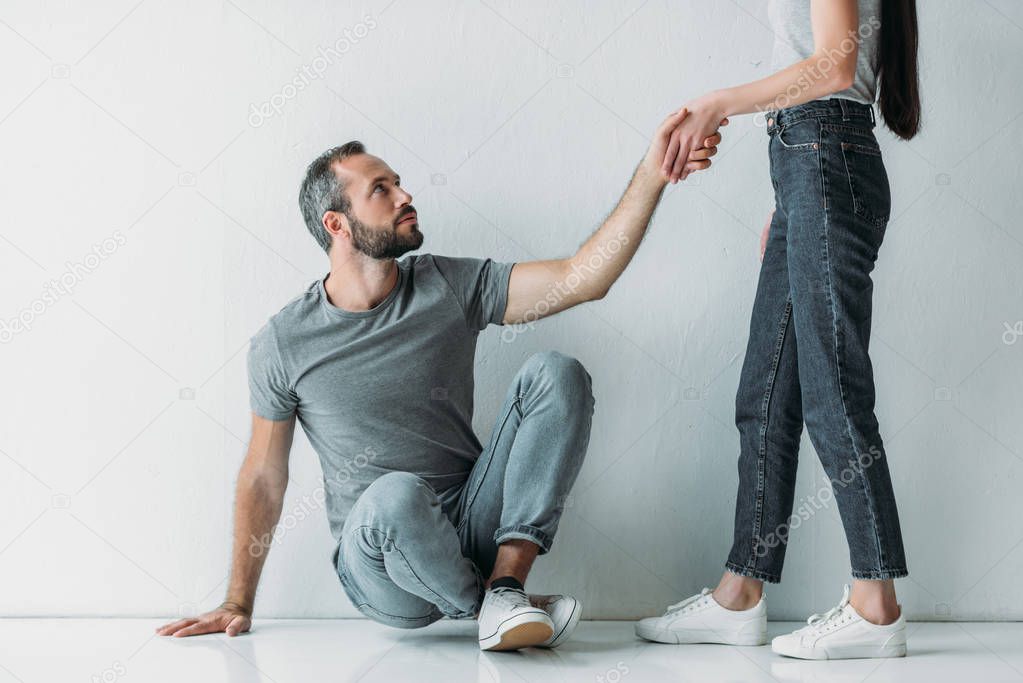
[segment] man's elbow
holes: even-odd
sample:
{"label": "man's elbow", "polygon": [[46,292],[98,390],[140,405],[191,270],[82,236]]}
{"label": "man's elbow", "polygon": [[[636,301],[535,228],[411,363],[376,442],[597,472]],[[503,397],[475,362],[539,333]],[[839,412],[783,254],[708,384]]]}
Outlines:
{"label": "man's elbow", "polygon": [[287,469],[265,461],[259,462],[245,462],[239,472],[236,484],[239,494],[243,492],[252,494],[258,497],[265,497],[274,499],[283,497],[287,487],[288,479]]}
{"label": "man's elbow", "polygon": [[592,291],[587,294],[586,301],[598,301],[603,299],[607,296],[610,291],[610,286],[599,288]]}

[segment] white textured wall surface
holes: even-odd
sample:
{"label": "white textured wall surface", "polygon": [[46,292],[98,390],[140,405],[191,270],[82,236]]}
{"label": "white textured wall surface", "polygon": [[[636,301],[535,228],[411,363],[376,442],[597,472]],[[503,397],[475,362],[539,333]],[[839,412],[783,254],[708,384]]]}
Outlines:
{"label": "white textured wall surface", "polygon": [[[0,378],[0,615],[170,615],[215,605],[225,590],[233,483],[249,429],[244,360],[248,339],[262,323],[327,268],[325,257],[305,231],[295,204],[304,165],[328,146],[359,138],[400,172],[420,212],[428,252],[519,260],[567,255],[595,228],[617,200],[656,123],[691,96],[765,75],[772,40],[763,3],[630,0],[591,2],[433,1],[107,0],[101,3],[7,0],[0,4],[0,278]],[[894,213],[876,273],[873,349],[881,419],[898,495],[912,574],[897,584],[908,614],[916,619],[1023,619],[1023,418],[1023,234],[1021,204],[1023,5],[1013,0],[920,2],[925,132],[907,144],[878,129],[893,184]],[[738,450],[732,408],[757,278],[757,234],[772,204],[764,130],[743,116],[728,127],[714,169],[668,191],[634,263],[605,300],[565,313],[504,344],[496,327],[483,334],[478,355],[478,430],[485,442],[507,384],[528,354],[551,347],[580,357],[594,376],[597,406],[591,449],[552,553],[538,564],[533,587],[575,593],[592,619],[650,614],[716,580],[730,544]],[[316,457],[302,435],[297,436],[283,532],[268,561],[257,607],[261,616],[354,616],[327,561],[332,546],[325,519],[311,500],[321,478]],[[768,591],[772,618],[801,618],[836,602],[849,566],[844,536],[832,502],[795,532],[782,585]],[[808,442],[803,445],[797,505],[826,481]]]}

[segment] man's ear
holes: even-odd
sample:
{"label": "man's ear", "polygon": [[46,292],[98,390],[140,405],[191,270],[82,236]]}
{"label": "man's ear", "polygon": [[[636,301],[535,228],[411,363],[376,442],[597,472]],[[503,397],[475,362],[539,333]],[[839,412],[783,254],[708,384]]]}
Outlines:
{"label": "man's ear", "polygon": [[351,237],[350,226],[346,215],[339,211],[326,211],[322,218],[322,224],[326,231],[333,237],[346,239]]}

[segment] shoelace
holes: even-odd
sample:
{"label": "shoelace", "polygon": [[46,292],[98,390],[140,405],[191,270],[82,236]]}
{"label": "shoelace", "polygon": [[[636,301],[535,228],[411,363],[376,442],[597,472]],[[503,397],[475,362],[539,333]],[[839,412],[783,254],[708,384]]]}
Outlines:
{"label": "shoelace", "polygon": [[532,607],[528,596],[525,592],[514,588],[506,587],[499,587],[491,590],[494,599],[503,603],[510,608],[527,607]]}
{"label": "shoelace", "polygon": [[709,588],[704,588],[699,594],[692,596],[674,604],[668,606],[666,610],[665,615],[673,614],[683,610],[699,601],[711,592]]}
{"label": "shoelace", "polygon": [[837,624],[837,618],[845,614],[844,609],[849,601],[850,588],[847,584],[844,588],[843,598],[840,603],[823,614],[813,614],[807,621],[807,625],[815,631],[820,632],[827,630]]}

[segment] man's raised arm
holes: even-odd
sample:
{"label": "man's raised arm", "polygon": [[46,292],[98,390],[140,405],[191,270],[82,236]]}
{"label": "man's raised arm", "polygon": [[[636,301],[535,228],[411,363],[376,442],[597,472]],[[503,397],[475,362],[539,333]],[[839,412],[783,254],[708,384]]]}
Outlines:
{"label": "man's raised arm", "polygon": [[236,488],[232,566],[226,599],[218,608],[194,618],[181,619],[156,629],[159,635],[187,636],[225,631],[229,637],[249,630],[258,581],[270,546],[274,528],[280,517],[288,479],[288,463],[295,427],[295,417],[280,421],[271,421],[253,414],[251,439],[246,457],[239,472]]}
{"label": "man's raised arm", "polygon": [[[625,269],[637,250],[668,180],[661,167],[671,134],[688,113],[683,109],[669,116],[658,129],[644,158],[640,163],[618,204],[599,229],[570,258],[516,263],[510,276],[508,302],[503,321],[507,324],[530,322],[585,302],[602,298]],[[690,171],[704,170],[711,165],[709,157],[714,155],[722,136],[717,133],[705,140],[704,148],[693,152],[685,168]]]}

